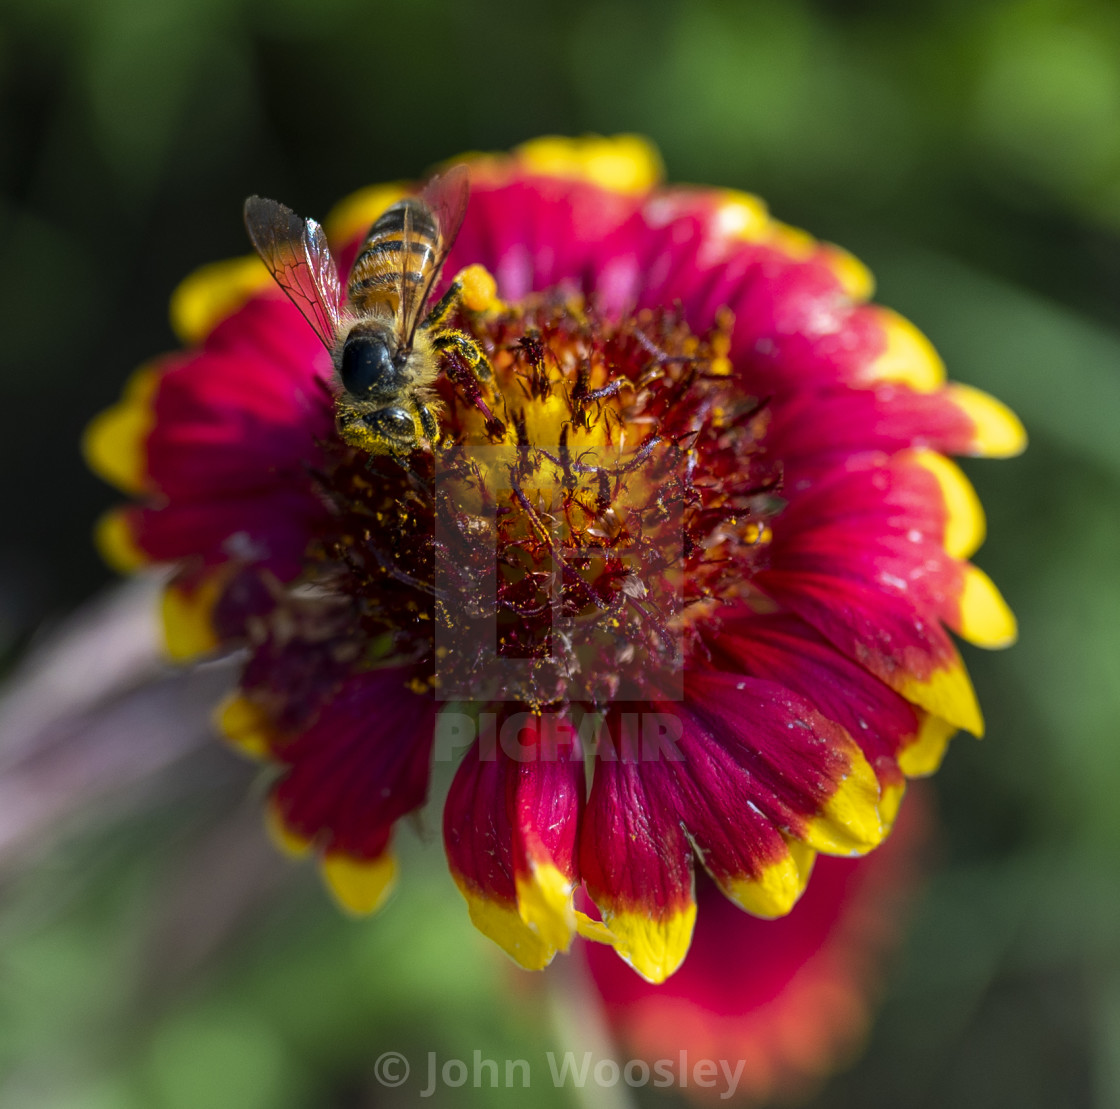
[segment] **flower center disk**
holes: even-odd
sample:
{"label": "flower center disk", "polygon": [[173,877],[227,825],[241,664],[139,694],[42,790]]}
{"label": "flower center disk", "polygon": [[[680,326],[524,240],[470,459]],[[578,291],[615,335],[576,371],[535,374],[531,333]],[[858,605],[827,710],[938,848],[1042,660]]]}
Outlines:
{"label": "flower center disk", "polygon": [[339,444],[319,480],[334,511],[335,528],[314,550],[315,576],[333,591],[356,599],[363,639],[386,653],[433,659],[436,692],[443,700],[515,700],[536,708],[577,700],[599,705],[611,700],[678,697],[684,661],[698,646],[698,630],[723,603],[750,595],[750,578],[764,560],[770,533],[765,521],[779,508],[780,471],[761,448],[768,415],[765,403],[741,392],[727,359],[731,318],[722,318],[708,335],[694,336],[676,312],[657,309],[610,321],[579,299],[551,292],[485,313],[462,313],[460,325],[482,345],[494,367],[493,380],[479,382],[455,352],[443,362],[441,441],[432,452],[418,452],[407,469],[388,458],[368,458]]}

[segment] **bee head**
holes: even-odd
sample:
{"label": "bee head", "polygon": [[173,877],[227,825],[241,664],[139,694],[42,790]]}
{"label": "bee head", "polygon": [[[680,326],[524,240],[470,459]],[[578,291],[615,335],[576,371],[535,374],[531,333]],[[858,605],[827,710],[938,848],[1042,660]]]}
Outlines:
{"label": "bee head", "polygon": [[356,397],[388,400],[398,395],[402,387],[402,352],[395,350],[396,345],[389,336],[379,333],[375,334],[352,332],[345,342],[339,366],[340,377],[345,390]]}

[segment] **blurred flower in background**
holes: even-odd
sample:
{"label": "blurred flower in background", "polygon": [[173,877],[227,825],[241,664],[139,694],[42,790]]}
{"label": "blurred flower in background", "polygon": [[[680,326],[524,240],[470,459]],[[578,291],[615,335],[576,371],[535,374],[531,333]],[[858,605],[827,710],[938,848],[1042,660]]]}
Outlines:
{"label": "blurred flower in background", "polygon": [[[687,1096],[698,1102],[724,1100],[732,1084],[739,1099],[753,1102],[804,1097],[833,1069],[856,1052],[865,1040],[888,953],[898,943],[909,900],[918,882],[929,819],[928,802],[917,789],[907,803],[889,840],[863,860],[821,858],[803,899],[780,921],[763,921],[738,911],[706,881],[697,894],[702,906],[692,947],[679,972],[663,986],[654,988],[628,972],[597,946],[587,945],[584,956],[622,1056],[634,1055],[652,1065],[666,1059]],[[700,1060],[728,1061],[732,1070],[720,1069],[697,1083],[695,1065]]]}

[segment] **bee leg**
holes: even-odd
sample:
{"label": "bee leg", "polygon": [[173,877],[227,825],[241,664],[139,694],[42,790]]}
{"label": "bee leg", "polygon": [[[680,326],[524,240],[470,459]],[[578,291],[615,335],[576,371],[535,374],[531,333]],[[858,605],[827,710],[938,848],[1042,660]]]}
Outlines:
{"label": "bee leg", "polygon": [[407,455],[403,455],[394,451],[388,454],[398,466],[411,478],[414,483],[420,481],[419,475],[415,472]]}
{"label": "bee leg", "polygon": [[504,306],[497,296],[497,286],[493,276],[483,267],[476,263],[467,266],[458,273],[445,293],[428,314],[421,326],[424,330],[431,330],[445,326],[454,309],[462,305],[469,313],[488,314],[503,310]]}
{"label": "bee leg", "polygon": [[371,456],[388,455],[407,469],[406,456],[420,442],[414,418],[407,410],[394,406],[372,411],[349,402],[345,398],[339,400],[339,410],[336,416],[336,426],[340,436],[344,441]]}
{"label": "bee leg", "polygon": [[486,355],[475,341],[461,331],[449,329],[438,333],[432,339],[432,344],[435,349],[441,351],[455,350],[467,363],[479,381],[488,382],[493,377],[493,369]]}
{"label": "bee leg", "polygon": [[421,404],[418,407],[418,413],[425,436],[433,446],[437,444],[439,440],[439,425],[431,409],[427,405]]}
{"label": "bee leg", "polygon": [[379,474],[379,459],[389,458],[414,479],[419,480],[412,468],[408,455],[386,445],[375,453],[368,454],[365,463],[365,470],[371,474]]}
{"label": "bee leg", "polygon": [[462,292],[462,282],[456,279],[429,313],[421,325],[424,329],[429,330],[442,325],[457,305]]}

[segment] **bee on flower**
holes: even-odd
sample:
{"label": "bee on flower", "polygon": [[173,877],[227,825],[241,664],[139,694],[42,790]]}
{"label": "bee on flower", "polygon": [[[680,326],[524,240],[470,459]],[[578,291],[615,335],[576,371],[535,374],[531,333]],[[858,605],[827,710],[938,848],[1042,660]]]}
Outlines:
{"label": "bee on flower", "polygon": [[[579,935],[610,946],[645,979],[661,983],[682,964],[696,921],[696,875],[703,869],[726,898],[755,917],[782,917],[798,902],[818,853],[848,857],[872,851],[891,830],[909,777],[933,773],[956,730],[983,731],[980,709],[951,633],[986,648],[1013,642],[1016,622],[991,580],[969,560],[985,536],[982,508],[951,455],[1012,456],[1025,446],[1021,424],[998,400],[947,380],[937,353],[909,322],[869,301],[871,278],[855,258],[774,221],[757,198],[724,190],[662,186],[658,155],[641,139],[531,141],[507,156],[474,157],[451,175],[463,199],[444,205],[445,187],[374,187],[343,202],[324,227],[251,201],[247,223],[261,255],[203,268],[176,292],[171,311],[185,347],[146,366],[86,435],[90,464],[136,500],[103,519],[97,535],[107,559],[124,570],[156,562],[175,568],[163,599],[169,649],[177,658],[238,649],[245,657],[238,693],[220,709],[220,728],[236,746],[278,768],[267,811],[276,838],[291,851],[314,853],[335,896],[355,913],[378,909],[394,883],[393,826],[426,800],[433,757],[445,757],[449,721],[463,752],[443,810],[449,865],[475,924],[523,966],[540,969]],[[315,303],[349,321],[367,280],[383,281],[361,351],[341,323],[316,320]],[[297,245],[329,275],[314,286],[310,323],[281,252]],[[410,342],[423,334],[423,374],[385,397],[369,388],[409,371]]]}

